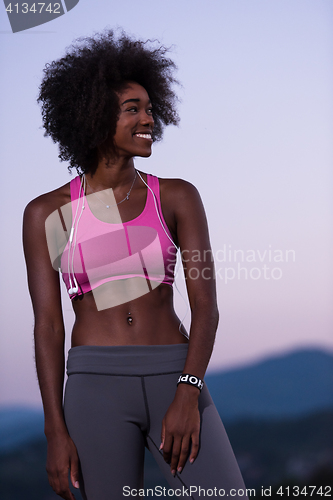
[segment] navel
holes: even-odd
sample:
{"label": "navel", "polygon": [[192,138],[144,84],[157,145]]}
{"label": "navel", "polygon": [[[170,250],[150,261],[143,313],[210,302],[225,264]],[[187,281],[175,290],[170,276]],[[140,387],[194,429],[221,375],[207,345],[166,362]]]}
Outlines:
{"label": "navel", "polygon": [[132,325],[133,321],[133,319],[131,315],[131,312],[128,312],[127,319],[128,324],[131,325]]}

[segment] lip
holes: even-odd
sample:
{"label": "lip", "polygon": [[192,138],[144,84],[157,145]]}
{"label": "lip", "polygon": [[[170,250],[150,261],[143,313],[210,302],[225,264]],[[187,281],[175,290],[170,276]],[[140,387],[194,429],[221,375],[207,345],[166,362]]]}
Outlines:
{"label": "lip", "polygon": [[140,132],[136,132],[132,135],[139,138],[140,139],[146,140],[152,142],[153,142],[152,136],[152,132],[150,131],[144,131]]}

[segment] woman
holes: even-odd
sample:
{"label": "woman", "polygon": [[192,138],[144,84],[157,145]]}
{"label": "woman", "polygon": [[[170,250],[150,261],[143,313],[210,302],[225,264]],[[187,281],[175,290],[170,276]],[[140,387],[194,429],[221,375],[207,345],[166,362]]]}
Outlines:
{"label": "woman", "polygon": [[[65,500],[75,499],[69,488],[68,470],[72,484],[89,500],[102,500],[139,494],[138,488],[142,488],[144,447],[151,451],[178,497],[199,498],[199,488],[222,490],[233,496],[246,496],[240,472],[218,414],[202,381],[211,355],[218,321],[213,267],[205,213],[197,191],[190,183],[177,179],[158,179],[135,169],[134,156],[150,157],[153,142],[161,138],[163,125],[177,124],[176,98],[172,88],[174,63],[166,57],[166,48],[152,48],[123,34],[118,39],[111,30],[101,35],[86,39],[73,46],[63,58],[47,66],[38,99],[41,103],[45,130],[60,147],[60,158],[69,162],[80,174],[69,183],[30,202],[25,211],[23,235],[29,285],[35,316],[35,345],[37,370],[45,414],[45,432],[48,444],[47,469],[50,485]],[[181,250],[192,317],[189,336],[173,310],[173,278],[177,247]],[[62,274],[76,315],[67,365],[68,378],[63,405],[64,357],[64,335],[58,268]]]}

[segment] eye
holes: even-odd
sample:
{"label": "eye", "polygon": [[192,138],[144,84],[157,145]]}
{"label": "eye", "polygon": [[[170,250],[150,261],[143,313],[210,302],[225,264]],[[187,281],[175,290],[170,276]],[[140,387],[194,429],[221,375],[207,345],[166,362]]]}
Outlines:
{"label": "eye", "polygon": [[129,108],[125,111],[127,111],[131,112],[132,111],[136,112],[137,111],[137,107],[135,106]]}

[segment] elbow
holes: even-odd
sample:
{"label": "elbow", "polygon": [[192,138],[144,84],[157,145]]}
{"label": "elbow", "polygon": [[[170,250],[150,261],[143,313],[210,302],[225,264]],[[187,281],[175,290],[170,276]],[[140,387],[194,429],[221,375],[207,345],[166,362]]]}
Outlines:
{"label": "elbow", "polygon": [[216,329],[217,329],[219,322],[219,311],[217,305],[218,304],[216,304],[213,315],[214,315],[214,316],[216,323]]}
{"label": "elbow", "polygon": [[65,332],[64,325],[61,323],[49,321],[36,320],[34,327],[34,335],[35,343],[43,339],[52,340],[57,342],[64,341],[65,336]]}
{"label": "elbow", "polygon": [[217,305],[212,309],[211,314],[211,319],[212,325],[214,329],[215,333],[214,336],[215,338],[216,331],[218,327],[219,321],[219,312],[217,306]]}

